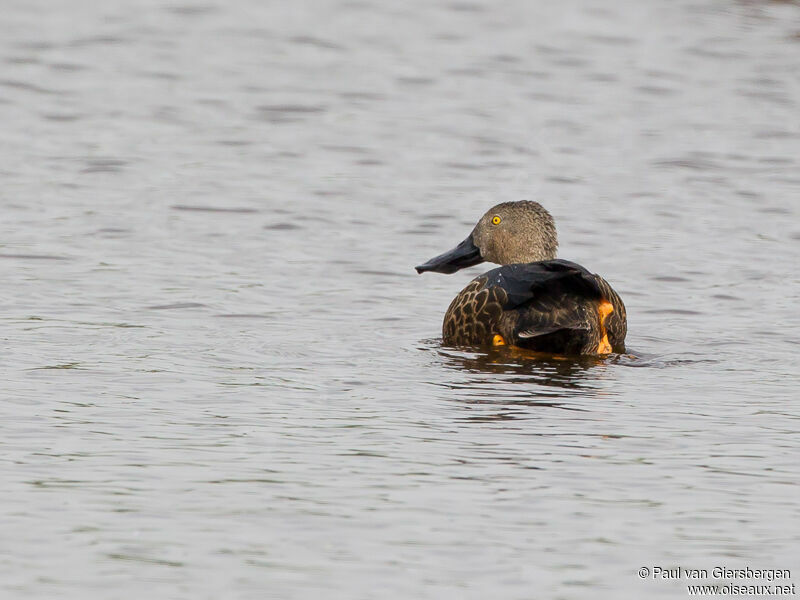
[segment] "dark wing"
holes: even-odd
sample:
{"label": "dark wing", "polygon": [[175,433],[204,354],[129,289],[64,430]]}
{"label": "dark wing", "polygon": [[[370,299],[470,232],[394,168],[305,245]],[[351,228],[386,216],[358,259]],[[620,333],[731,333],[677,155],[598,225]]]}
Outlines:
{"label": "dark wing", "polygon": [[504,328],[504,334],[509,335],[521,345],[533,347],[541,346],[552,347],[566,344],[579,346],[589,338],[596,316],[589,313],[604,296],[595,277],[582,266],[563,260],[552,260],[526,264],[507,265],[486,273],[488,279],[486,287],[499,286],[506,292],[507,299],[502,308],[509,317]]}
{"label": "dark wing", "polygon": [[507,300],[503,306],[503,310],[513,310],[537,298],[549,295],[561,296],[571,294],[588,299],[597,300],[604,298],[604,294],[594,275],[580,265],[569,261],[559,259],[532,263],[508,265],[494,269],[484,274],[487,279],[485,287],[499,286],[506,292]]}

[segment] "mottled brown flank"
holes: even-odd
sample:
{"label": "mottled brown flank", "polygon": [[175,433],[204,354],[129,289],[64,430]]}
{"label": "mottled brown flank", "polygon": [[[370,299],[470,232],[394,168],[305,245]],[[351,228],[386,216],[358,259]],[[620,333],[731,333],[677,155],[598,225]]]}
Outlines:
{"label": "mottled brown flank", "polygon": [[493,336],[499,332],[498,325],[502,312],[502,307],[506,300],[506,292],[498,287],[484,288],[487,281],[487,277],[479,277],[471,282],[454,298],[445,315],[443,325],[443,340],[445,344],[458,346],[463,345],[483,345],[491,342]]}

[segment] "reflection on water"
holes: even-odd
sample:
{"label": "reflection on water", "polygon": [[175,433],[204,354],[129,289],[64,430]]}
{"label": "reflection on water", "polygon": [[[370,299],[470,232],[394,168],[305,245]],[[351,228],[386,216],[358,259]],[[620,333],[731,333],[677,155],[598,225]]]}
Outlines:
{"label": "reflection on water", "polygon": [[[602,368],[606,359],[594,356],[564,357],[543,354],[539,355],[510,347],[494,348],[485,352],[456,349],[438,346],[434,349],[441,360],[442,367],[455,370],[460,373],[470,373],[501,376],[488,378],[499,384],[512,386],[528,384],[529,388],[525,395],[547,394],[558,392],[546,388],[562,388],[566,391],[580,390],[588,392],[594,389],[592,382],[602,377]],[[469,379],[465,382],[450,385],[454,389],[481,385],[487,382],[487,377]]]}
{"label": "reflection on water", "polygon": [[[466,406],[497,407],[492,411],[483,410],[480,414],[467,416],[463,420],[478,422],[529,419],[533,414],[523,407],[542,408],[555,408],[574,411],[585,411],[570,400],[576,397],[587,400],[597,395],[606,395],[610,393],[602,381],[612,376],[604,368],[604,358],[591,356],[567,357],[531,353],[510,347],[500,347],[485,351],[443,347],[438,339],[422,341],[420,350],[434,353],[445,377],[431,384],[452,391],[449,397],[453,402]],[[452,372],[452,379],[446,376]]]}

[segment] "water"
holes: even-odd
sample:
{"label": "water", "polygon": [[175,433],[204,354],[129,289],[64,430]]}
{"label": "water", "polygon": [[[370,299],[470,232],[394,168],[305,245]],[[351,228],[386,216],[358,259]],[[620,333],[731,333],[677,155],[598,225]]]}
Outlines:
{"label": "water", "polygon": [[[7,598],[636,598],[685,596],[683,583],[638,579],[641,566],[789,568],[796,582],[800,544],[798,367],[800,220],[800,7],[796,3],[719,1],[635,2],[376,3],[330,0],[315,3],[8,0],[0,24],[0,107],[2,111],[0,252],[2,339],[0,591]],[[555,214],[562,256],[604,275],[627,301],[631,356],[536,363],[508,354],[481,355],[440,347],[440,320],[451,298],[481,266],[449,276],[415,274],[412,267],[463,239],[478,216],[496,201],[536,198]]]}

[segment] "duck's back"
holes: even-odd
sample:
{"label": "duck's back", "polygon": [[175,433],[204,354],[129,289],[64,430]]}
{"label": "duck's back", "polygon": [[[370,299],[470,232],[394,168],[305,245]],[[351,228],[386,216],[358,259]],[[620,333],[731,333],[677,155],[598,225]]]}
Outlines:
{"label": "duck's back", "polygon": [[569,261],[549,260],[534,263],[506,265],[487,272],[470,282],[455,298],[446,312],[443,324],[443,340],[445,344],[459,346],[491,345],[508,344],[536,351],[566,354],[624,352],[624,341],[627,328],[625,307],[618,295],[604,279]]}

